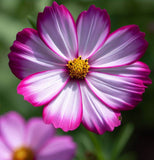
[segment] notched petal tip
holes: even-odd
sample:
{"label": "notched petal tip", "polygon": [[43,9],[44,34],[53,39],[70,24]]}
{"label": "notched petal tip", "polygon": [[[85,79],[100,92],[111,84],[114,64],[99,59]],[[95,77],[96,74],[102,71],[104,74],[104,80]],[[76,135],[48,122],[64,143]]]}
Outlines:
{"label": "notched petal tip", "polygon": [[66,132],[71,130],[75,130],[80,124],[82,119],[82,108],[81,95],[79,87],[77,83],[73,83],[72,81],[69,81],[65,87],[57,97],[52,101],[45,106],[43,112],[43,118],[46,123],[51,123],[53,124],[55,128],[60,128]]}
{"label": "notched petal tip", "polygon": [[78,18],[76,23],[78,36],[79,46],[79,56],[82,56],[84,59],[89,58],[94,54],[96,53],[96,52],[104,43],[109,34],[110,30],[110,26],[111,26],[110,22],[110,18],[108,14],[105,9],[96,8],[93,4],[87,11],[85,11],[81,12]]}
{"label": "notched petal tip", "polygon": [[[37,25],[39,35],[43,42],[56,54],[62,58],[66,60],[72,59],[73,58],[77,56],[78,50],[77,34],[75,22],[71,14],[68,9],[64,6],[63,5],[59,5],[55,2],[52,6],[46,6],[43,12],[38,14]],[[52,31],[51,29],[52,27]]]}
{"label": "notched petal tip", "polygon": [[83,114],[82,123],[85,127],[86,128],[91,131],[98,134],[102,134],[107,131],[113,131],[115,127],[119,126],[121,123],[120,119],[119,121],[120,112],[110,108],[103,103],[84,82],[81,85],[82,96],[83,106]]}
{"label": "notched petal tip", "polygon": [[92,124],[93,122],[93,126],[90,126],[84,122],[82,122],[83,124],[86,129],[99,135],[101,135],[105,133],[106,132],[113,132],[115,128],[120,126],[121,125],[122,117],[120,113],[117,113],[117,118],[113,118],[113,121],[111,118],[108,122],[108,119],[107,121],[103,120],[104,121],[103,123],[104,126],[103,127],[101,126],[102,124],[98,124],[93,121]]}
{"label": "notched petal tip", "polygon": [[106,68],[121,67],[123,66],[132,64],[139,60],[144,54],[148,46],[148,44],[144,37],[145,37],[145,34],[144,33],[140,31],[139,27],[136,25],[126,25],[128,26],[124,26],[118,29],[109,35],[106,41],[102,47],[93,55],[89,61],[91,63],[91,67],[98,68]]}
{"label": "notched petal tip", "polygon": [[[72,121],[68,118],[68,119],[65,117],[61,118],[63,117],[55,118],[54,116],[56,115],[52,115],[48,109],[48,106],[45,106],[43,110],[43,119],[44,123],[49,124],[51,124],[55,127],[53,128],[60,129],[61,129],[65,132],[72,131],[78,128],[80,124],[81,120],[78,122],[72,122],[74,121],[70,122]],[[68,125],[69,124],[71,125]]]}

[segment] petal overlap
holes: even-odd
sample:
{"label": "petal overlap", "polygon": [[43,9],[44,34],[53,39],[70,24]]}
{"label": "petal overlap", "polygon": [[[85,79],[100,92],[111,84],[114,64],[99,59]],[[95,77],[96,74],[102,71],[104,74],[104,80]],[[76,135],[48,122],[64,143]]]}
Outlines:
{"label": "petal overlap", "polygon": [[108,68],[121,66],[130,64],[135,62],[142,57],[142,56],[145,52],[146,49],[148,45],[146,40],[144,39],[145,35],[144,33],[140,32],[138,26],[134,25],[130,25],[128,26],[122,27],[114,32],[110,35],[109,36],[103,46],[91,57],[90,57],[89,61],[91,65],[91,67],[98,68]]}
{"label": "petal overlap", "polygon": [[149,67],[145,63],[138,61],[132,64],[119,67],[108,68],[96,69],[91,69],[91,71],[95,71],[116,75],[128,77],[135,78],[141,80],[146,85],[148,85],[152,83],[151,79],[148,77],[151,71],[150,71]]}
{"label": "petal overlap", "polygon": [[120,114],[121,116],[120,112],[112,110],[112,109],[104,105],[99,99],[99,98],[94,95],[94,94],[85,83],[80,83],[81,87],[82,98],[83,106],[83,115],[82,122],[85,127],[89,130],[98,134],[102,134],[106,131],[113,131],[113,129],[121,124],[121,121],[119,120]]}
{"label": "petal overlap", "polygon": [[126,77],[115,75],[105,73],[101,72],[90,72],[88,77],[87,75],[86,79],[87,83],[91,89],[97,96],[99,98],[103,101],[103,103],[110,107],[111,108],[117,110],[126,110],[133,109],[142,99],[142,94],[143,94],[145,90],[145,86],[144,86],[142,81],[139,80],[134,78]]}
{"label": "petal overlap", "polygon": [[43,118],[32,118],[27,122],[27,126],[25,134],[25,142],[24,140],[25,145],[31,148],[36,152],[38,152],[42,147],[43,146],[50,140],[55,136],[55,132],[56,132],[55,128],[51,125],[50,126],[44,123],[42,119]]}
{"label": "petal overlap", "polygon": [[77,20],[77,29],[79,45],[79,56],[82,56],[83,60],[87,58],[96,52],[99,47],[104,43],[110,31],[110,19],[106,11],[107,10],[102,10],[98,8],[97,8],[93,5],[87,10],[89,11],[85,11],[80,14]]}
{"label": "petal overlap", "polygon": [[39,106],[44,105],[50,102],[53,98],[57,96],[66,84],[69,78],[68,74],[62,69],[56,69],[58,70],[45,71],[34,74],[29,76],[21,81],[17,88],[17,93],[23,95],[25,100],[29,101],[31,103],[35,106]]}
{"label": "petal overlap", "polygon": [[[73,156],[74,157],[76,145],[75,144],[70,137],[64,136],[60,136],[62,137],[56,137],[51,140],[49,144],[48,142],[40,151],[37,156],[37,160],[52,160],[50,159],[57,160],[72,160]],[[52,147],[52,151],[51,149]]]}
{"label": "petal overlap", "polygon": [[17,35],[16,42],[15,40],[11,48],[11,52],[9,55],[10,62],[9,63],[11,69],[14,74],[20,79],[22,79],[34,73],[40,72],[42,71],[60,68],[64,68],[66,61],[51,51],[42,41],[38,35],[38,33],[36,30],[29,28],[25,28],[27,29],[24,29],[20,32]]}
{"label": "petal overlap", "polygon": [[61,128],[65,131],[72,130],[76,129],[79,125],[81,121],[82,117],[82,108],[81,95],[79,86],[78,82],[71,80],[73,81],[69,81],[65,87],[59,94],[56,98],[47,105],[44,107],[43,116],[45,123],[51,123],[53,124],[55,128]]}
{"label": "petal overlap", "polygon": [[62,5],[59,5],[55,2],[54,1],[51,7],[45,7],[44,11],[43,13],[39,13],[38,18],[37,25],[39,34],[42,39],[50,49],[63,58],[67,60],[72,59],[77,56],[78,49],[78,45],[76,27],[75,22],[72,16],[66,7]]}

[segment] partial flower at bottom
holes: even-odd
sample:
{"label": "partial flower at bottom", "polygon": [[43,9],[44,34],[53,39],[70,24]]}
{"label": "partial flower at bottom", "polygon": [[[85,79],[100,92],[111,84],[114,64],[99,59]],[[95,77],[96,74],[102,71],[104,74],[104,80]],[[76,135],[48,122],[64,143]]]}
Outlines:
{"label": "partial flower at bottom", "polygon": [[18,113],[14,112],[10,112],[0,117],[0,160],[72,160],[75,154],[76,148],[76,144],[75,144],[70,136],[56,136],[55,133],[55,128],[50,125],[44,124],[41,118],[31,118],[27,123]]}
{"label": "partial flower at bottom", "polygon": [[26,100],[36,107],[44,105],[43,118],[45,123],[51,123],[57,128],[61,128],[65,131],[74,130],[82,123],[87,129],[96,133],[102,134],[106,131],[112,131],[121,124],[121,111],[133,109],[142,99],[142,95],[147,87],[151,82],[148,76],[151,73],[149,67],[144,63],[139,61],[145,52],[148,45],[144,33],[140,32],[139,27],[135,25],[130,25],[122,27],[110,34],[110,18],[106,10],[97,8],[93,4],[87,11],[83,11],[75,22],[72,16],[66,7],[53,2],[52,6],[46,7],[43,12],[38,14],[37,25],[37,30],[27,28],[18,33],[17,37],[12,46],[9,56],[10,61],[9,64],[12,71],[18,78],[22,80],[18,86],[17,92],[23,95]]}

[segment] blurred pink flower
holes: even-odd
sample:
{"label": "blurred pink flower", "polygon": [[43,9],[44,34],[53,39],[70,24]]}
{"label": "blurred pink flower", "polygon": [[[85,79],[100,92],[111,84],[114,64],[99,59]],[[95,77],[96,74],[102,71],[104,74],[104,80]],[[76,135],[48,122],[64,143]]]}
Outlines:
{"label": "blurred pink flower", "polygon": [[145,34],[140,31],[137,25],[133,25],[125,26],[110,34],[110,18],[106,11],[96,8],[93,4],[87,11],[83,11],[79,16],[76,23],[66,7],[53,2],[52,7],[45,7],[44,12],[38,14],[37,26],[37,30],[26,28],[17,34],[17,38],[12,47],[9,56],[10,61],[9,64],[12,71],[19,79],[23,79],[20,83],[17,89],[18,93],[23,95],[25,100],[36,106],[45,105],[43,115],[45,123],[51,123],[57,128],[61,128],[65,131],[76,129],[81,123],[88,129],[96,133],[102,134],[106,131],[113,131],[114,127],[120,126],[120,111],[132,109],[142,100],[142,96],[146,87],[151,81],[148,77],[150,70],[148,66],[142,62],[138,61],[144,53],[148,44],[144,38]]}
{"label": "blurred pink flower", "polygon": [[24,119],[18,114],[14,112],[10,112],[0,117],[0,160],[52,160],[50,159],[57,160],[61,160],[59,159],[68,160],[72,160],[74,156],[76,148],[76,144],[73,142],[71,137],[69,136],[55,136],[55,129],[51,126],[44,124],[41,118],[33,118],[31,119],[26,123]]}

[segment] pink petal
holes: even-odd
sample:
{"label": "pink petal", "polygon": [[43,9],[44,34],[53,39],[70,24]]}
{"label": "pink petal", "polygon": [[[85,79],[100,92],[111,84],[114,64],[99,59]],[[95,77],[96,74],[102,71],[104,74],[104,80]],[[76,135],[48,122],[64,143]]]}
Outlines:
{"label": "pink petal", "polygon": [[32,147],[31,148],[35,151],[37,151],[49,141],[49,139],[50,139],[54,136],[55,132],[55,128],[51,125],[49,125],[45,124],[41,118],[33,118],[28,121],[27,126],[25,141],[26,146]]}
{"label": "pink petal", "polygon": [[48,47],[60,56],[67,60],[72,59],[75,57],[76,57],[78,49],[76,28],[74,20],[72,16],[66,7],[62,5],[59,5],[55,2],[54,1],[51,7],[45,7],[44,11],[43,13],[39,13],[38,18],[37,24],[38,28],[38,33],[39,31],[40,36],[44,42],[45,42]]}
{"label": "pink petal", "polygon": [[80,124],[82,116],[82,108],[81,95],[79,85],[75,80],[71,80],[73,81],[69,81],[65,87],[56,98],[52,101],[46,106],[45,107],[43,112],[43,116],[45,123],[51,123],[53,124],[55,128],[61,128],[65,131],[72,130],[76,129]]}
{"label": "pink petal", "polygon": [[144,87],[143,82],[137,79],[129,77],[125,77],[116,75],[109,74],[101,72],[90,72],[88,76],[87,75],[86,80],[89,86],[99,99],[106,105],[116,110],[126,110],[133,109],[142,99],[142,94],[143,94],[145,90],[145,85]]}
{"label": "pink petal", "polygon": [[0,160],[11,160],[12,158],[11,157],[11,153],[12,155],[11,151],[4,142],[3,138],[1,136],[0,139]]}
{"label": "pink petal", "polygon": [[77,21],[77,29],[79,44],[79,55],[83,57],[81,58],[87,58],[96,52],[99,47],[102,46],[108,35],[110,31],[110,19],[108,13],[107,14],[106,10],[101,10],[100,8],[96,8],[93,4],[88,10],[89,11],[85,11],[80,14]]}
{"label": "pink petal", "polygon": [[76,146],[76,144],[72,141],[71,137],[65,136],[59,136],[61,137],[56,137],[49,141],[47,145],[45,145],[42,149],[37,155],[37,160],[52,160],[50,159],[57,160],[72,160],[75,154]]}
{"label": "pink petal", "polygon": [[96,69],[92,69],[92,71],[96,71],[101,72],[112,74],[128,77],[135,78],[141,80],[146,85],[148,85],[152,83],[149,77],[148,77],[150,73],[150,69],[149,68],[145,63],[138,61],[134,63],[133,64],[119,67],[108,68]]}
{"label": "pink petal", "polygon": [[83,115],[82,122],[85,127],[89,130],[98,134],[102,134],[106,131],[113,131],[115,126],[116,127],[119,126],[121,122],[119,121],[120,113],[117,111],[115,111],[110,108],[106,106],[100,101],[98,97],[96,97],[86,84],[85,82],[82,82],[81,85],[82,100],[83,106]]}
{"label": "pink petal", "polygon": [[46,104],[52,100],[55,96],[57,96],[66,84],[68,80],[69,74],[68,76],[64,69],[59,69],[55,70],[47,71],[37,73],[29,76],[21,81],[17,88],[18,95],[19,94],[20,94],[24,96],[24,99],[31,103],[34,106],[40,106]]}
{"label": "pink petal", "polygon": [[18,114],[15,112],[10,112],[6,114],[1,117],[0,122],[0,131],[1,135],[7,144],[11,149],[17,148],[23,145],[24,141],[25,126],[25,122],[23,118]]}
{"label": "pink petal", "polygon": [[89,60],[90,65],[91,63],[91,67],[103,68],[107,68],[121,66],[130,64],[136,61],[141,58],[145,51],[147,47],[147,42],[144,38],[145,34],[141,32],[140,31],[137,25],[130,25],[121,28],[112,33],[108,38],[104,44],[95,55],[93,55]]}
{"label": "pink petal", "polygon": [[61,68],[65,66],[67,62],[63,59],[51,51],[42,41],[38,35],[37,31],[33,29],[27,28],[17,34],[17,38],[12,47],[11,48],[11,52],[9,55],[10,62],[9,63],[11,69],[14,74],[20,79],[22,79],[34,73],[40,72],[42,71],[54,69]]}

